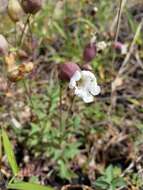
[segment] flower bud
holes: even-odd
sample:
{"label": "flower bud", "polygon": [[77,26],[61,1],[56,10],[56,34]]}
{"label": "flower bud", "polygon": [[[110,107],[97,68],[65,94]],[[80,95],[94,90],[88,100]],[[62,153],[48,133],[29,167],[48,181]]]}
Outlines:
{"label": "flower bud", "polygon": [[93,60],[96,55],[96,45],[94,44],[90,44],[92,43],[86,45],[83,53],[83,57],[84,61],[89,62]]}
{"label": "flower bud", "polygon": [[8,43],[4,36],[0,34],[0,56],[3,55],[7,54],[8,52],[9,47],[8,49]]}
{"label": "flower bud", "polygon": [[24,10],[25,13],[36,14],[42,7],[42,0],[22,0],[22,6]]}
{"label": "flower bud", "polygon": [[23,11],[21,6],[19,2],[17,1],[19,0],[9,0],[8,7],[8,14],[12,21],[14,22],[18,22],[20,19],[22,15]]}
{"label": "flower bud", "polygon": [[97,11],[98,13],[98,8],[96,6],[92,8],[91,13],[90,11],[91,16],[94,16],[92,17],[96,16]]}
{"label": "flower bud", "polygon": [[72,62],[66,62],[68,63],[60,64],[59,67],[59,78],[62,80],[70,80],[70,79],[77,70],[81,71],[80,70],[80,69],[78,65]]}

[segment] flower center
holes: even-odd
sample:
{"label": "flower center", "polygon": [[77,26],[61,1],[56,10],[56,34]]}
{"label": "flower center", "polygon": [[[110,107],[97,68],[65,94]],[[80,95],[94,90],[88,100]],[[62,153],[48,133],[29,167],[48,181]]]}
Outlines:
{"label": "flower center", "polygon": [[77,80],[77,86],[79,87],[83,87],[85,84],[85,79],[81,78],[78,82]]}

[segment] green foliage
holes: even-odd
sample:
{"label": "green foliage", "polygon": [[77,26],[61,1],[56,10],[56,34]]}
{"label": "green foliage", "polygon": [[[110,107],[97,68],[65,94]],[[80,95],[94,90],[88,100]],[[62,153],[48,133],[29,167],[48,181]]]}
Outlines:
{"label": "green foliage", "polygon": [[44,186],[37,184],[22,182],[18,182],[20,183],[15,183],[9,184],[7,188],[10,189],[25,190],[53,190],[53,188]]}
{"label": "green foliage", "polygon": [[100,189],[116,190],[116,188],[121,187],[127,186],[126,185],[124,179],[120,176],[121,174],[121,169],[117,167],[113,167],[111,164],[110,166],[108,166],[104,173],[103,173],[101,177],[97,178],[96,183],[95,181],[95,186],[99,188]]}
{"label": "green foliage", "polygon": [[[10,141],[8,136],[5,130],[3,128],[2,130],[2,134],[3,144],[6,156],[7,156],[10,166],[13,172],[13,177],[9,182],[7,186],[7,189],[12,189],[25,190],[29,190],[33,189],[38,190],[51,190],[54,188],[43,186],[38,184],[25,182],[21,182],[18,178],[16,180],[16,177],[19,171],[19,168],[17,164],[13,150],[13,148]],[[13,180],[18,181],[20,182],[12,183]]]}
{"label": "green foliage", "polygon": [[13,150],[13,148],[8,136],[5,130],[3,128],[2,130],[2,134],[3,142],[5,153],[7,156],[8,161],[13,172],[13,175],[17,176],[15,175],[17,175],[19,170],[15,157]]}
{"label": "green foliage", "polygon": [[64,162],[63,160],[58,160],[58,164],[59,170],[58,168],[59,172],[58,170],[59,174],[59,175],[61,178],[70,180],[72,178],[76,176],[74,173],[75,172],[72,172],[68,166],[68,162]]}
{"label": "green foliage", "polygon": [[132,173],[130,177],[131,177],[131,181],[134,186],[141,188],[143,187],[143,183],[142,176],[141,176],[137,173]]}
{"label": "green foliage", "polygon": [[85,114],[87,117],[91,117],[91,119],[97,119],[95,120],[99,121],[103,120],[106,116],[102,109],[102,107],[100,103],[96,103],[96,109],[92,106],[85,110]]}
{"label": "green foliage", "polygon": [[69,179],[75,175],[70,168],[69,163],[79,152],[80,142],[76,141],[70,142],[70,139],[72,139],[76,133],[76,129],[78,129],[80,124],[80,117],[76,116],[67,120],[67,113],[63,114],[63,119],[62,126],[60,126],[59,121],[59,112],[58,108],[59,98],[59,86],[55,85],[53,88],[53,84],[46,89],[44,94],[36,94],[32,95],[30,100],[28,100],[28,103],[31,107],[33,112],[37,119],[36,122],[31,122],[26,129],[20,128],[15,131],[19,137],[19,141],[25,144],[31,151],[36,157],[41,156],[41,155],[49,159],[54,160],[55,164],[55,169],[60,177],[67,179]]}
{"label": "green foliage", "polygon": [[[10,127],[16,136],[18,143],[23,144],[25,149],[37,158],[43,158],[51,163],[53,168],[61,178],[70,180],[75,175],[71,169],[75,156],[83,152],[90,161],[90,153],[92,149],[97,149],[97,153],[105,147],[105,143],[114,136],[114,129],[119,134],[128,135],[128,126],[122,129],[122,123],[129,123],[126,119],[130,120],[141,134],[134,133],[131,135],[129,131],[129,137],[133,136],[135,139],[134,143],[128,141],[129,139],[125,139],[126,143],[117,138],[117,143],[131,145],[133,148],[136,142],[137,146],[142,144],[143,123],[137,121],[141,118],[140,114],[143,110],[141,106],[136,110],[134,106],[139,106],[141,103],[134,98],[128,98],[128,103],[123,96],[123,101],[118,101],[118,96],[127,95],[135,96],[137,93],[132,93],[131,86],[129,92],[126,83],[127,79],[116,92],[117,100],[115,108],[109,114],[112,101],[111,84],[116,76],[125,56],[118,53],[113,61],[114,53],[112,45],[113,37],[110,33],[110,26],[116,24],[116,20],[117,10],[119,6],[119,1],[105,0],[88,2],[84,0],[78,1],[67,1],[47,0],[41,11],[37,14],[32,16],[25,31],[20,31],[21,26],[26,23],[27,15],[22,18],[20,23],[14,28],[14,24],[10,23],[8,19],[1,24],[0,29],[8,39],[10,46],[10,51],[14,53],[23,50],[26,55],[25,62],[32,60],[42,73],[43,76],[37,72],[36,80],[28,79],[24,79],[25,85],[22,96],[19,89],[23,87],[22,82],[9,84],[10,90],[6,88],[6,92],[2,93],[5,97],[9,96],[14,90],[19,91],[16,94],[21,103],[28,106],[31,110],[32,114],[27,123],[20,123],[20,127]],[[78,102],[68,113],[70,105],[71,99],[68,91],[63,92],[62,103],[62,121],[60,124],[60,112],[59,105],[60,91],[59,82],[55,74],[58,70],[54,70],[57,63],[61,63],[67,61],[73,61],[80,65],[84,64],[83,55],[84,47],[96,32],[97,41],[104,40],[110,45],[103,52],[99,52],[91,63],[93,69],[99,77],[100,83],[102,87],[102,96],[93,103],[86,106]],[[114,167],[110,165],[101,176],[95,181],[95,186],[100,189],[105,189],[114,190],[119,187],[124,187],[125,183],[122,177],[120,168]],[[19,170],[16,161],[11,143],[5,130],[2,130],[2,137],[5,153],[7,155],[8,161],[15,177]],[[8,188],[15,189],[28,190],[34,189],[45,190],[50,188],[34,184],[31,182],[38,180],[33,176],[30,183],[21,182],[17,183],[10,183]],[[14,109],[7,108],[14,99],[14,106],[17,100],[10,95],[8,102],[8,106],[6,105],[0,107],[1,114],[5,109],[8,115],[17,117]],[[139,22],[134,22],[133,15],[127,13],[125,15],[131,31],[135,34]],[[140,33],[135,41],[136,43],[135,53],[142,54],[142,34]],[[133,184],[141,187],[141,182],[139,176],[135,173],[132,177]],[[30,44],[32,35],[38,45],[36,55],[34,49],[31,51],[33,44]],[[16,41],[21,36],[21,32],[23,32],[23,44],[19,47]],[[95,5],[98,9],[96,16],[89,14]],[[97,138],[97,145],[88,138],[92,133],[96,141]],[[136,78],[140,80],[143,76],[139,74],[139,78],[133,76],[133,81],[137,82]],[[140,115],[132,119],[132,110],[138,113],[133,115]],[[23,58],[17,58],[19,64],[23,62]],[[42,85],[43,77],[46,81],[46,85]],[[104,129],[108,132],[104,140]],[[4,33],[2,25],[7,25]],[[132,73],[128,72],[127,75],[132,78]],[[134,60],[130,60],[129,69]],[[124,44],[124,37],[119,38]],[[0,147],[0,156],[2,159],[1,145]],[[99,154],[98,162],[102,161]],[[95,127],[100,123],[101,128]],[[128,39],[130,44],[131,34]],[[136,56],[132,56],[136,61]],[[0,62],[4,62],[1,57]],[[138,75],[137,71],[133,75]],[[79,149],[83,146],[84,150]],[[28,72],[25,78],[28,78]],[[121,31],[123,27],[119,27]],[[40,70],[43,66],[44,70]],[[0,71],[5,71],[5,68]]]}

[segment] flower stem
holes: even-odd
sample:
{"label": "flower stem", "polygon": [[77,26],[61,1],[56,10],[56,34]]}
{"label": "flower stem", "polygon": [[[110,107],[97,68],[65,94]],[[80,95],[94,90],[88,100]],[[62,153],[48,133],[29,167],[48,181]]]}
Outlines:
{"label": "flower stem", "polygon": [[28,19],[28,26],[30,34],[30,37],[31,43],[32,45],[33,37],[32,30],[30,22],[30,19]]}
{"label": "flower stem", "polygon": [[15,25],[15,46],[17,49],[17,31],[16,22]]}
{"label": "flower stem", "polygon": [[27,87],[25,80],[23,80],[23,84],[26,94],[27,98],[30,102],[30,107],[31,117],[32,115],[32,110],[34,107],[32,99],[30,93],[29,89]]}
{"label": "flower stem", "polygon": [[70,118],[70,114],[71,114],[74,103],[75,99],[75,95],[74,95],[71,100],[71,103],[67,111],[67,116],[65,120],[65,125],[67,123],[69,118]]}
{"label": "flower stem", "polygon": [[21,47],[24,39],[24,36],[26,28],[29,23],[29,22],[31,15],[29,14],[26,21],[24,25],[24,27],[22,31],[22,32],[19,43],[19,47]]}
{"label": "flower stem", "polygon": [[60,81],[60,93],[59,96],[60,100],[59,104],[60,102],[60,106],[59,109],[60,107],[60,112],[59,123],[61,131],[62,131],[62,83]]}

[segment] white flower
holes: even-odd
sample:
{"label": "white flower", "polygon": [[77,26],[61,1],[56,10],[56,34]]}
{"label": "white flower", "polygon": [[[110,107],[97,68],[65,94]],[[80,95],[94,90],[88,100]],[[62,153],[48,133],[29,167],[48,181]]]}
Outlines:
{"label": "white flower", "polygon": [[92,72],[83,70],[84,71],[76,71],[73,76],[72,76],[70,80],[69,87],[70,89],[74,89],[74,94],[77,95],[77,96],[82,98],[85,103],[90,103],[94,101],[94,96],[99,94],[100,92],[100,86],[97,85],[97,81],[96,78]]}
{"label": "white flower", "polygon": [[104,41],[100,41],[102,42],[98,42],[96,46],[97,47],[97,51],[102,51],[107,48],[107,43]]}
{"label": "white flower", "polygon": [[96,12],[94,13],[98,12],[98,8],[96,6],[92,9]]}
{"label": "white flower", "polygon": [[115,49],[120,50],[120,51],[122,55],[126,55],[128,51],[128,44],[124,44],[118,41],[114,43],[114,45]]}
{"label": "white flower", "polygon": [[126,55],[128,51],[128,44],[123,44],[121,47],[121,53],[122,55]]}

